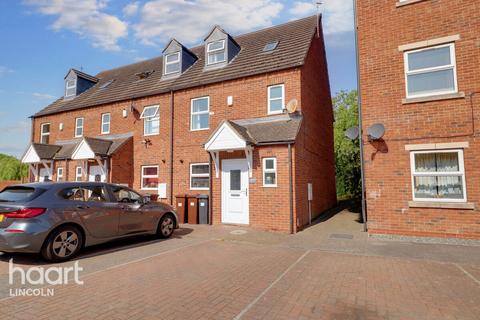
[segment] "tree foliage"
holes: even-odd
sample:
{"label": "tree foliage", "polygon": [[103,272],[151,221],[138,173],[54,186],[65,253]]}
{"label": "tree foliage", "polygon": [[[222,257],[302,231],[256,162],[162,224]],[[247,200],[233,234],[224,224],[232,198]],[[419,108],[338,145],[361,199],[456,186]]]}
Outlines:
{"label": "tree foliage", "polygon": [[3,154],[0,154],[0,181],[13,180],[20,180],[28,175],[28,166],[24,164],[19,160],[15,157]]}
{"label": "tree foliage", "polygon": [[360,151],[358,139],[352,141],[345,137],[345,132],[347,129],[358,125],[358,94],[356,90],[339,92],[333,99],[335,123],[334,126],[334,137],[336,169],[337,193],[340,196],[356,197],[361,195],[361,178]]}

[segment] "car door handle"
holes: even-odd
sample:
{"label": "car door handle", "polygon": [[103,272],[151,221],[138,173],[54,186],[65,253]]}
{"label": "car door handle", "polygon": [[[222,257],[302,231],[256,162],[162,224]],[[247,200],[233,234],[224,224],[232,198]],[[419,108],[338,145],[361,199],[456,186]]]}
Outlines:
{"label": "car door handle", "polygon": [[79,209],[88,209],[91,207],[84,205],[77,205],[76,208]]}

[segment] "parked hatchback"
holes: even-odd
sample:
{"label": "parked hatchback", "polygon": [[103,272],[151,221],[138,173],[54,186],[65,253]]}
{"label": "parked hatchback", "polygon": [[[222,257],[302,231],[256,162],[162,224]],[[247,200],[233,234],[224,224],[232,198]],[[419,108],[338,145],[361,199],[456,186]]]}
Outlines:
{"label": "parked hatchback", "polygon": [[167,204],[151,202],[148,197],[144,197],[130,188],[118,185],[99,183],[66,182],[64,183],[36,183],[10,186],[0,192],[0,251],[7,252],[19,252],[40,253],[46,260],[56,262],[65,261],[71,259],[84,247],[102,243],[116,239],[143,234],[155,234],[163,238],[169,238],[178,226],[177,216],[173,208]]}

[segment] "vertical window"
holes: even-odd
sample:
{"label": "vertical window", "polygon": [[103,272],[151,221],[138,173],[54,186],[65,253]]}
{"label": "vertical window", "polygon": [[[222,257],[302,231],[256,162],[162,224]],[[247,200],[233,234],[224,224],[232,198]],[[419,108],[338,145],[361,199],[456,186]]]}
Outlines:
{"label": "vertical window", "polygon": [[453,93],[457,93],[457,77],[456,72],[455,49],[454,44],[449,44],[423,49],[405,52],[405,71],[407,98],[411,98],[428,96]]}
{"label": "vertical window", "polygon": [[209,190],[210,181],[210,168],[208,163],[200,163],[196,164],[190,164],[190,190]]}
{"label": "vertical window", "polygon": [[277,185],[277,173],[276,158],[264,158],[263,161],[263,186],[266,187],[276,187]]}
{"label": "vertical window", "polygon": [[269,86],[268,89],[268,114],[273,114],[282,113],[285,107],[284,87],[284,83],[279,85]]}
{"label": "vertical window", "polygon": [[158,105],[156,106],[151,106],[145,107],[140,117],[142,119],[144,119],[144,135],[146,136],[151,135],[155,135],[159,134],[160,118],[159,111],[159,107]]}
{"label": "vertical window", "polygon": [[144,190],[158,190],[159,182],[159,172],[158,174],[159,167],[157,166],[142,166],[142,180],[141,188]]}
{"label": "vertical window", "polygon": [[83,167],[77,166],[75,172],[75,181],[77,182],[82,181],[83,176],[83,172],[82,168]]}
{"label": "vertical window", "polygon": [[412,186],[413,190],[413,199],[417,201],[434,201],[457,202],[466,202],[466,191],[464,165],[463,154],[463,150],[438,150],[436,151],[417,151],[411,153]]}
{"label": "vertical window", "polygon": [[57,182],[63,181],[63,169],[64,168],[61,167],[57,168]]}
{"label": "vertical window", "polygon": [[75,121],[75,137],[79,137],[83,136],[84,128],[84,118],[82,117],[80,118],[76,118]]}
{"label": "vertical window", "polygon": [[225,40],[217,40],[219,41],[215,41],[208,43],[207,47],[208,65],[213,64],[214,64],[226,61],[226,59]]}
{"label": "vertical window", "polygon": [[102,121],[101,130],[101,134],[109,134],[110,132],[110,125],[111,117],[110,113],[106,113],[102,114]]}
{"label": "vertical window", "polygon": [[76,79],[69,79],[71,80],[67,80],[65,86],[65,97],[69,97],[77,95],[76,94]]}
{"label": "vertical window", "polygon": [[41,124],[41,138],[40,143],[45,144],[49,144],[50,130],[50,123],[43,123],[45,124]]}
{"label": "vertical window", "polygon": [[175,73],[179,73],[181,65],[180,60],[180,51],[175,53],[165,55],[165,65],[164,74],[166,75]]}
{"label": "vertical window", "polygon": [[209,129],[209,97],[204,97],[191,100],[191,129],[192,131]]}

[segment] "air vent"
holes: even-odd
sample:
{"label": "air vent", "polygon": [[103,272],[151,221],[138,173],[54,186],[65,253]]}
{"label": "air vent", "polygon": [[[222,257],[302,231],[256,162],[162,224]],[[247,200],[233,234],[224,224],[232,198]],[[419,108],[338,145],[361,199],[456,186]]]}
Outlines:
{"label": "air vent", "polygon": [[263,49],[263,52],[270,52],[276,49],[279,43],[278,41],[274,41],[267,43]]}

